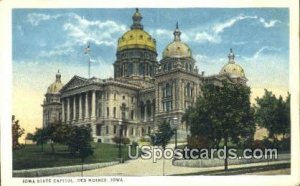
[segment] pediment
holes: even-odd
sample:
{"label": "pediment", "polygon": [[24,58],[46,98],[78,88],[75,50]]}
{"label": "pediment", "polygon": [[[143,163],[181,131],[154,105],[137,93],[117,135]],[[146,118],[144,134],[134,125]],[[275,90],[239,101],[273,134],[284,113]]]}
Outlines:
{"label": "pediment", "polygon": [[61,90],[61,92],[69,90],[76,88],[81,87],[88,84],[88,79],[77,76],[74,76]]}

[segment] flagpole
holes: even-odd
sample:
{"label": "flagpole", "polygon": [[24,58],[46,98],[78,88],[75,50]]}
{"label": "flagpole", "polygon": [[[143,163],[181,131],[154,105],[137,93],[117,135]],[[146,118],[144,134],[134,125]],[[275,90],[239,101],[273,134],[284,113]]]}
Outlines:
{"label": "flagpole", "polygon": [[90,78],[90,65],[91,61],[90,50],[90,43],[88,43],[87,47],[85,49],[84,53],[88,55],[88,61],[89,59],[88,64],[88,78]]}
{"label": "flagpole", "polygon": [[90,79],[90,61],[91,63],[90,53],[88,53],[89,59],[88,65],[89,63],[88,70],[88,76]]}

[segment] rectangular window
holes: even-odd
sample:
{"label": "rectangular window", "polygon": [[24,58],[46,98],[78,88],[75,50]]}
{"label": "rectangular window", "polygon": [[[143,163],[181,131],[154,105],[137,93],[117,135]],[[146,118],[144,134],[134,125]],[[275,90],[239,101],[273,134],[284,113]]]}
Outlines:
{"label": "rectangular window", "polygon": [[116,107],[114,107],[113,110],[113,117],[116,118]]}
{"label": "rectangular window", "polygon": [[134,97],[132,97],[131,100],[132,104],[134,101]]}
{"label": "rectangular window", "polygon": [[113,128],[113,133],[116,134],[116,125],[114,125]]}
{"label": "rectangular window", "polygon": [[109,126],[106,126],[106,134],[109,134]]}
{"label": "rectangular window", "polygon": [[166,110],[167,112],[171,110],[172,110],[172,102],[171,101],[167,101],[166,104]]}
{"label": "rectangular window", "polygon": [[127,127],[125,126],[123,131],[123,135],[126,136],[127,136]]}
{"label": "rectangular window", "polygon": [[96,127],[96,134],[97,136],[101,136],[101,125],[97,124]]}
{"label": "rectangular window", "polygon": [[109,117],[109,107],[107,107],[107,117]]}
{"label": "rectangular window", "polygon": [[135,119],[134,118],[134,110],[131,110],[131,120]]}
{"label": "rectangular window", "polygon": [[125,100],[125,96],[123,96],[123,100]]}
{"label": "rectangular window", "polygon": [[133,135],[134,131],[134,128],[131,128],[130,135]]}

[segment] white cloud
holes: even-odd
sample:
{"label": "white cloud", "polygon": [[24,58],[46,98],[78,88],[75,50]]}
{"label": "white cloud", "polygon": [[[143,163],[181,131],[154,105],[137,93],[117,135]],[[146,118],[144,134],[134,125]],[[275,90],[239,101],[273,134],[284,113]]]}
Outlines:
{"label": "white cloud", "polygon": [[233,45],[244,45],[248,43],[249,42],[244,41],[240,41],[238,42],[232,42]]}
{"label": "white cloud", "polygon": [[194,40],[201,43],[204,42],[219,43],[221,40],[220,36],[214,33],[212,34],[210,34],[206,32],[199,32],[194,35]]}
{"label": "white cloud", "polygon": [[71,40],[67,40],[64,44],[55,46],[52,50],[41,50],[40,55],[39,53],[38,57],[45,57],[62,56],[67,55],[76,51],[74,49],[75,44]]}
{"label": "white cloud", "polygon": [[[205,28],[201,28],[205,31],[199,31],[200,29],[196,29],[194,28],[186,32],[187,38],[187,40],[195,41],[201,43],[207,42],[212,43],[220,43],[222,40],[221,34],[227,29],[229,29],[237,24],[242,21],[247,20],[253,20],[258,21],[266,28],[274,27],[276,23],[278,23],[281,21],[277,20],[273,20],[267,21],[263,18],[262,17],[254,16],[239,15],[234,17],[233,17],[222,22],[219,22],[212,25],[209,25]],[[242,45],[246,43],[242,42],[237,42],[234,44],[238,45]]]}
{"label": "white cloud", "polygon": [[46,14],[35,13],[31,13],[27,15],[27,20],[25,20],[34,26],[38,26],[40,22],[44,21],[53,20],[51,19],[56,19],[62,16],[61,14],[53,15],[54,16]]}
{"label": "white cloud", "polygon": [[173,31],[165,29],[161,29],[159,28],[157,29],[151,29],[149,30],[149,34],[154,38],[164,38],[171,41],[173,38]]}
{"label": "white cloud", "polygon": [[[60,18],[64,18],[64,22],[62,28],[65,33],[61,33],[66,35],[66,41],[62,44],[57,46],[52,49],[45,51],[41,51],[39,57],[47,57],[67,55],[74,52],[74,47],[79,46],[85,46],[89,42],[94,44],[98,46],[107,46],[116,47],[116,39],[127,30],[126,26],[110,20],[100,21],[101,20],[93,21],[89,20],[74,13],[59,14],[53,15],[33,13],[28,14],[26,21],[34,26],[38,26],[42,21],[48,21]],[[158,30],[158,34],[163,34],[164,30]]]}
{"label": "white cloud", "polygon": [[126,31],[127,27],[125,25],[121,24],[115,22],[110,20],[102,21],[90,21],[73,13],[71,14],[67,14],[74,20],[69,22],[68,22],[63,25],[64,30],[65,30],[70,38],[71,39],[77,44],[85,45],[88,42],[95,43],[93,44],[100,45],[111,46],[115,46],[116,42],[115,43],[116,38]]}
{"label": "white cloud", "polygon": [[219,34],[217,33],[222,33],[224,30],[233,26],[238,22],[246,19],[257,19],[257,16],[248,16],[240,15],[235,17],[234,17],[222,23],[218,23],[213,26],[213,29],[214,33]]}
{"label": "white cloud", "polygon": [[281,21],[277,20],[270,20],[268,23],[264,18],[260,18],[259,20],[263,25],[266,29],[267,28],[274,27],[276,23],[279,23]]}
{"label": "white cloud", "polygon": [[278,48],[277,48],[269,46],[264,46],[262,47],[258,50],[250,57],[245,57],[243,58],[249,61],[250,59],[250,61],[258,58],[262,56],[264,52],[269,51],[273,51],[278,52],[282,49]]}

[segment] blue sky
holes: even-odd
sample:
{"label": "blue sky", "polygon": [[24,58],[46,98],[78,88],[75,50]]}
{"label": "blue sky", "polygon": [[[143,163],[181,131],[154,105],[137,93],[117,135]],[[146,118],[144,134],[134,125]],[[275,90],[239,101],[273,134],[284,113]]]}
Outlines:
{"label": "blue sky", "polygon": [[[24,113],[24,109],[18,103],[23,101],[24,104],[37,105],[36,111],[41,113],[41,104],[47,88],[55,79],[55,74],[59,68],[62,75],[62,80],[64,84],[75,75],[87,77],[88,58],[83,53],[85,45],[90,41],[92,62],[91,72],[92,76],[107,78],[113,75],[113,68],[118,38],[129,29],[132,23],[132,16],[135,10],[134,8],[127,9],[13,9],[13,73],[14,99],[15,107]],[[219,72],[223,65],[227,63],[227,57],[230,48],[233,48],[236,58],[236,62],[244,68],[248,82],[252,90],[265,88],[272,89],[288,90],[289,66],[289,10],[284,8],[224,8],[212,9],[204,8],[156,9],[143,8],[139,10],[143,16],[142,24],[144,25],[144,30],[151,34],[157,41],[158,60],[160,60],[162,52],[166,45],[173,40],[173,33],[177,20],[182,34],[182,41],[188,44],[192,49],[199,71],[205,71],[205,75],[211,75]],[[25,99],[29,101],[24,103]]]}
{"label": "blue sky", "polygon": [[[182,40],[188,44],[192,49],[194,57],[197,61],[199,69],[207,74],[217,73],[227,61],[226,57],[230,48],[233,48],[236,55],[236,61],[245,68],[246,75],[256,75],[263,70],[273,70],[277,73],[282,73],[287,76],[281,80],[286,82],[278,82],[273,86],[280,86],[287,84],[289,43],[289,18],[288,9],[269,9],[265,8],[255,9],[182,9],[141,9],[143,20],[144,29],[150,33],[157,41],[157,51],[160,59],[163,49],[173,38],[172,34],[177,20],[182,34]],[[46,64],[63,64],[66,68],[70,65],[87,66],[87,57],[82,52],[87,42],[91,42],[93,65],[96,69],[99,64],[106,64],[111,65],[115,60],[115,56],[117,40],[132,24],[131,17],[135,9],[128,9],[17,9],[13,11],[13,56],[14,64],[34,62],[37,67]],[[101,72],[97,73],[94,68],[93,75],[104,78]],[[249,79],[249,83],[254,86],[261,81],[254,82]],[[255,60],[259,60],[261,64],[257,65]],[[61,69],[62,73],[66,69]]]}

